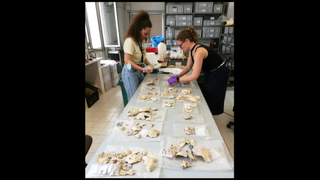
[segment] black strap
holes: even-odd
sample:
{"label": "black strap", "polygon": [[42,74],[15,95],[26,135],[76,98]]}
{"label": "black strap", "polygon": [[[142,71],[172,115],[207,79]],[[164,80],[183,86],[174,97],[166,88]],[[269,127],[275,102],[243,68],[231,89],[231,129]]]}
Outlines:
{"label": "black strap", "polygon": [[190,51],[190,55],[193,63],[194,63],[194,61],[193,57],[192,52],[194,49],[197,44],[198,46],[198,43],[196,43]]}
{"label": "black strap", "polygon": [[191,53],[193,51],[196,45],[198,45],[198,43],[196,43],[191,50]]}

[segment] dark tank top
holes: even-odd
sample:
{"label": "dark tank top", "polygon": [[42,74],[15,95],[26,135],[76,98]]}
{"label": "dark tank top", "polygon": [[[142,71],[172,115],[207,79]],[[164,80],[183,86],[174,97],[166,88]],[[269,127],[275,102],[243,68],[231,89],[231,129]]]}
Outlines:
{"label": "dark tank top", "polygon": [[196,53],[197,48],[201,47],[205,48],[208,52],[208,56],[204,59],[203,58],[202,71],[208,73],[212,70],[213,70],[219,66],[223,63],[223,59],[221,57],[213,48],[197,43],[196,43],[192,49],[190,51],[191,58],[193,63],[194,63],[194,61],[192,53],[193,49],[199,44],[201,46],[198,46],[195,50]]}

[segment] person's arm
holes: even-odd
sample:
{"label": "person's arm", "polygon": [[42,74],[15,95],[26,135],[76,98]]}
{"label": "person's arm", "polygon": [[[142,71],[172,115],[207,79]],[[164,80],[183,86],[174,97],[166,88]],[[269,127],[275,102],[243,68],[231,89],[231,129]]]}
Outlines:
{"label": "person's arm", "polygon": [[[130,61],[135,48],[133,40],[131,38],[127,38],[127,40],[126,38],[123,46],[124,50],[124,64],[127,65],[129,61]],[[137,65],[134,62],[130,62],[131,66],[131,68],[133,68],[137,70],[141,70],[142,72],[143,68]]]}
{"label": "person's arm", "polygon": [[208,52],[207,51],[207,50],[203,48],[199,48],[198,50],[197,48],[197,53],[194,54],[194,62],[192,74],[187,76],[180,77],[180,75],[183,71],[180,73],[179,74],[179,82],[185,82],[190,81],[197,80],[201,72],[203,61],[203,60],[206,56]]}
{"label": "person's arm", "polygon": [[[125,62],[125,66],[129,61],[130,60],[131,60],[132,55],[131,54],[125,53],[124,56]],[[143,68],[137,65],[133,62],[130,62],[131,66],[131,68],[135,68],[134,69],[143,71]]]}
{"label": "person's arm", "polygon": [[[124,43],[124,52],[125,50],[124,57],[125,64],[126,66],[131,59],[132,55],[132,54],[134,51],[134,45],[132,40],[130,39],[126,39]],[[129,63],[131,64],[131,68],[135,68],[134,69],[142,71],[148,73],[152,72],[152,68],[151,70],[148,68],[143,68],[137,65],[133,62]]]}
{"label": "person's arm", "polygon": [[190,71],[192,67],[193,63],[191,59],[191,56],[189,55],[186,67],[177,75],[180,77],[184,75]]}
{"label": "person's arm", "polygon": [[[129,64],[131,64],[131,68],[142,71],[146,73],[150,73],[154,70],[152,69],[147,67],[143,68],[137,65],[133,62],[131,63]],[[125,65],[128,63],[131,58],[132,55],[127,53],[125,53],[124,57],[125,61]]]}
{"label": "person's arm", "polygon": [[151,68],[154,69],[154,66],[149,62],[147,58],[145,58],[145,64]]}

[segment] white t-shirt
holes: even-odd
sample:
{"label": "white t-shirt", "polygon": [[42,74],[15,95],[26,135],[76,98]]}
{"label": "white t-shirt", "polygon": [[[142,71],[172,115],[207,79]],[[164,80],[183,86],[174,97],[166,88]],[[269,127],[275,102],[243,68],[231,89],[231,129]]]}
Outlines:
{"label": "white t-shirt", "polygon": [[[139,44],[135,43],[131,37],[129,37],[125,39],[123,47],[124,48],[124,52],[132,55],[131,60],[137,64],[141,64],[141,52],[139,46]],[[145,60],[145,56],[146,52],[145,47],[145,40],[142,40],[143,59],[143,63]]]}

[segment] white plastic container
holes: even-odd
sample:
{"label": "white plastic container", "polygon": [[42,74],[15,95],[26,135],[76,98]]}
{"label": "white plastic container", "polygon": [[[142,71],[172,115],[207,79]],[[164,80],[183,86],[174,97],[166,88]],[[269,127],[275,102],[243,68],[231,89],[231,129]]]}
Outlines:
{"label": "white plastic container", "polygon": [[107,73],[103,74],[104,79],[103,77],[104,81],[105,82],[111,79],[111,76],[109,70]]}
{"label": "white plastic container", "polygon": [[109,80],[104,82],[104,84],[105,92],[106,92],[112,88],[112,86],[111,79]]}
{"label": "white plastic container", "polygon": [[104,73],[110,72],[110,69],[108,64],[104,64],[106,65],[101,66],[102,74],[106,74]]}
{"label": "white plastic container", "polygon": [[165,43],[161,41],[158,45],[157,47],[158,49],[158,55],[161,55],[161,53],[164,57],[166,54],[167,47]]}

